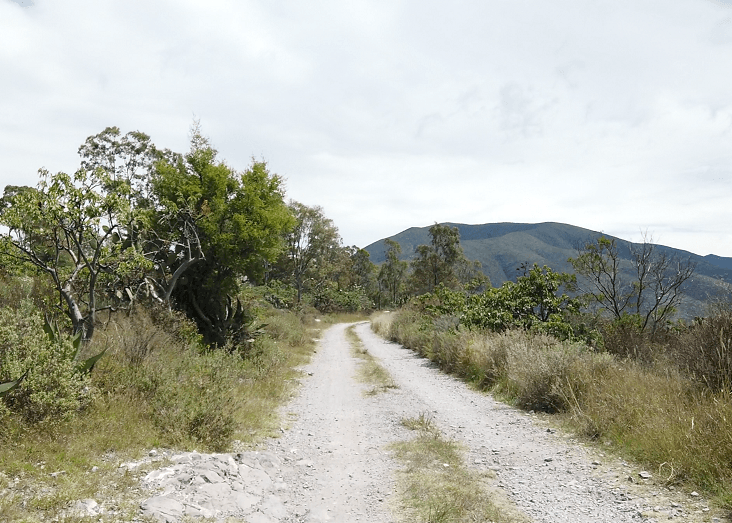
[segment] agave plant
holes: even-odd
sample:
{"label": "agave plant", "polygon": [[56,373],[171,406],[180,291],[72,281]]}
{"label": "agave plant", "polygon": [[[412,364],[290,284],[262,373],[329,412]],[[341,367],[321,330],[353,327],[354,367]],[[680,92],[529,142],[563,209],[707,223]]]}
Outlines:
{"label": "agave plant", "polygon": [[30,369],[28,369],[21,377],[15,380],[7,382],[0,383],[0,398],[7,394],[20,385],[21,382],[25,379],[28,374]]}
{"label": "agave plant", "polygon": [[[97,354],[78,363],[76,368],[81,374],[90,373],[97,362],[106,352],[107,348],[104,349],[104,350]],[[56,322],[46,317],[43,328],[51,341],[55,343],[61,339],[62,335]],[[78,331],[71,339],[71,341],[75,350],[72,356],[72,361],[77,361],[82,344],[82,333]]]}

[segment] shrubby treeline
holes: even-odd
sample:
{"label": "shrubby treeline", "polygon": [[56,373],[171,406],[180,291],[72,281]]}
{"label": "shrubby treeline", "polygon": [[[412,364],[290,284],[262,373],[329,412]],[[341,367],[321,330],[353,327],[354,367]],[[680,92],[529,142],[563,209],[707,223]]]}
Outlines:
{"label": "shrubby treeline", "polygon": [[[17,300],[0,298],[0,418],[12,411],[28,423],[64,418],[87,407],[100,384],[115,382],[115,390],[134,390],[140,374],[129,376],[129,387],[103,375],[121,359],[134,369],[133,361],[148,361],[157,345],[130,331],[107,348],[111,328],[118,329],[124,318],[147,317],[151,332],[164,328],[167,335],[176,337],[185,330],[177,350],[198,355],[178,358],[202,371],[230,356],[241,360],[231,368],[266,362],[279,351],[269,343],[282,321],[270,311],[282,308],[306,319],[318,312],[358,311],[371,308],[375,270],[364,250],[343,246],[338,230],[322,209],[287,200],[282,177],[270,172],[266,163],[255,159],[241,171],[224,162],[196,122],[191,130],[190,147],[185,154],[158,148],[147,134],[110,127],[87,139],[79,148],[80,167],[72,174],[42,170],[36,187],[7,186],[0,202],[1,247],[3,287],[17,293]],[[219,387],[206,386],[212,395],[207,401],[224,405],[229,394]],[[172,391],[150,383],[139,386],[167,395]],[[60,332],[49,337],[42,328],[59,324]],[[214,409],[210,416],[222,415],[230,424],[232,413]],[[106,349],[107,353],[90,377],[91,367]],[[128,373],[121,364],[115,372]]]}

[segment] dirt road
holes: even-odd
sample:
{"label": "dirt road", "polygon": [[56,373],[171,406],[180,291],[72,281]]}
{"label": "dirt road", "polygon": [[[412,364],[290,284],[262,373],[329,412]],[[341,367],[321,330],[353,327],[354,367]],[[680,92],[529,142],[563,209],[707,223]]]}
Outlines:
{"label": "dirt road", "polygon": [[467,466],[495,474],[495,483],[518,509],[535,522],[610,522],[617,523],[676,519],[680,521],[716,521],[703,498],[653,484],[654,479],[642,480],[638,468],[586,447],[550,427],[537,416],[512,409],[438,371],[430,363],[398,345],[390,343],[373,334],[368,323],[360,323],[354,328],[368,351],[389,371],[399,388],[369,397],[363,393],[369,387],[355,380],[357,361],[352,355],[345,334],[348,325],[339,324],[325,331],[296,398],[285,408],[283,417],[290,420],[279,439],[271,440],[265,453],[237,457],[239,462],[254,463],[256,457],[269,456],[265,470],[272,481],[255,492],[259,500],[245,513],[216,513],[216,517],[237,516],[251,522],[345,523],[402,521],[394,501],[396,461],[387,444],[408,439],[413,435],[399,423],[402,419],[428,413],[446,436],[456,440],[465,446]]}

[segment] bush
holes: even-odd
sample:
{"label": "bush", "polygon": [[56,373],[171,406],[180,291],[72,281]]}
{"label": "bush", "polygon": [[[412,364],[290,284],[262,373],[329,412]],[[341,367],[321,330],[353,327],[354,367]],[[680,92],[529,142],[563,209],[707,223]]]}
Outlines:
{"label": "bush", "polygon": [[18,413],[25,421],[33,423],[49,419],[66,418],[87,405],[90,400],[87,376],[80,372],[74,359],[76,349],[68,336],[52,340],[44,331],[44,320],[29,300],[23,300],[17,308],[0,308],[0,382],[15,380],[28,371],[26,377],[18,386],[3,397],[6,407],[11,411]]}
{"label": "bush", "polygon": [[732,390],[732,310],[728,308],[719,308],[710,316],[698,321],[679,336],[678,343],[674,344],[671,350],[674,359],[682,370],[686,371],[692,379],[704,384],[714,391]]}
{"label": "bush", "polygon": [[42,311],[46,312],[50,309],[49,304],[53,304],[57,297],[55,290],[52,286],[50,279],[31,276],[22,276],[3,274],[0,273],[0,307],[19,308],[24,301],[29,301],[37,308]]}
{"label": "bush", "polygon": [[311,293],[311,300],[313,306],[323,313],[348,312],[357,312],[370,309],[372,308],[372,304],[364,289],[359,287],[347,289],[339,289],[334,282],[325,282],[316,286]]}

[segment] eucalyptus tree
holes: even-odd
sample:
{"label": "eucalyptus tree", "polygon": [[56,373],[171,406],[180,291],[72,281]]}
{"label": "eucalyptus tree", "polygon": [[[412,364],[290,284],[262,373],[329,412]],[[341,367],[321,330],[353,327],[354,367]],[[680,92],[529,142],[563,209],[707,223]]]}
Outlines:
{"label": "eucalyptus tree", "polygon": [[466,259],[460,242],[460,236],[458,228],[447,225],[435,224],[428,229],[431,239],[430,245],[419,245],[416,249],[416,254],[411,264],[410,286],[412,293],[418,295],[433,291],[440,285],[450,289],[480,288],[488,280],[482,273],[480,263],[476,261],[470,261]]}
{"label": "eucalyptus tree", "polygon": [[385,262],[381,265],[378,276],[379,287],[387,294],[390,304],[397,306],[401,304],[404,294],[409,265],[408,262],[400,260],[401,250],[400,243],[388,238],[384,240],[386,248],[385,257]]}

